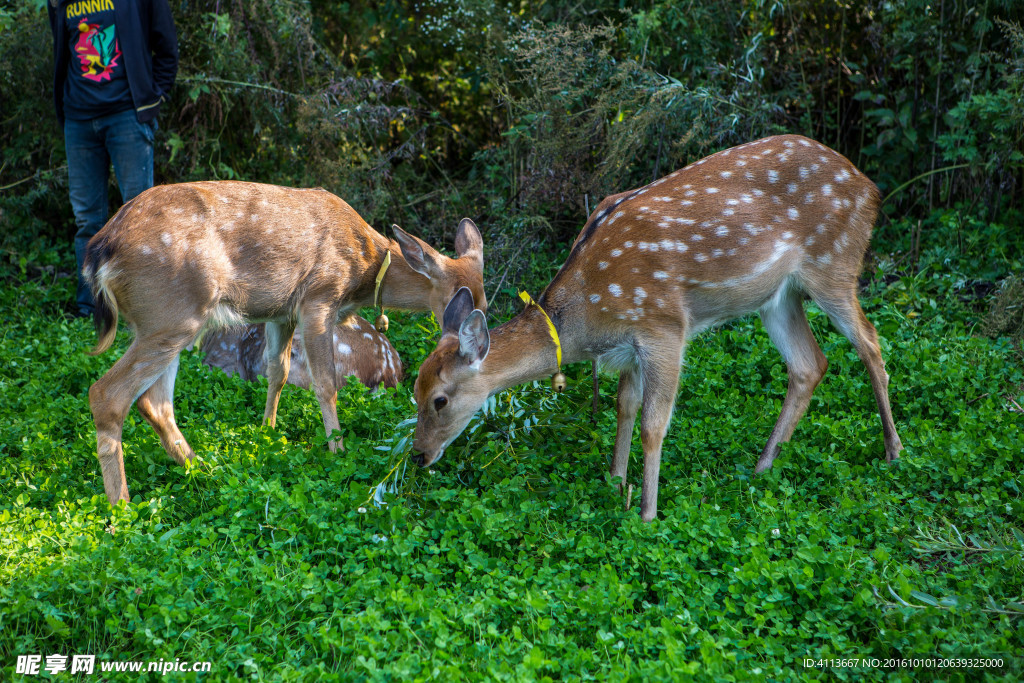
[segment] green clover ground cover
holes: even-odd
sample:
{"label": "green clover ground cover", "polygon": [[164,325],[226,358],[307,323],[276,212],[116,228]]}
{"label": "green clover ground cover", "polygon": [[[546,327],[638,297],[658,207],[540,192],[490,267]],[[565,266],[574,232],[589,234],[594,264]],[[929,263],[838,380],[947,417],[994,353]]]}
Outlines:
{"label": "green clover ground cover", "polygon": [[[327,452],[313,393],[286,386],[276,431],[258,426],[266,389],[204,368],[194,353],[182,359],[176,402],[178,420],[202,460],[186,471],[168,460],[150,428],[133,409],[125,428],[127,477],[134,502],[110,513],[96,461],[86,390],[128,344],[123,330],[115,352],[89,358],[94,335],[87,321],[66,320],[54,311],[70,294],[70,282],[20,278],[2,289],[3,343],[0,348],[0,668],[9,680],[18,654],[95,654],[100,660],[208,660],[214,664],[204,680],[247,678],[262,680],[544,680],[815,680],[822,678],[992,680],[1024,677],[1024,504],[1021,497],[1024,456],[1023,373],[1019,347],[972,334],[974,315],[962,296],[964,277],[982,272],[975,249],[923,253],[918,275],[870,279],[861,301],[882,337],[895,415],[906,450],[896,467],[885,464],[878,418],[867,375],[850,346],[812,306],[808,316],[831,366],[803,421],[767,476],[753,477],[755,459],[777,416],[786,386],[784,366],[755,318],[743,319],[692,343],[663,459],[658,521],[644,526],[612,488],[605,474],[614,436],[614,377],[602,376],[602,413],[591,423],[588,366],[569,367],[571,390],[557,398],[539,383],[500,394],[431,473],[405,466],[414,411],[410,396],[416,367],[433,346],[437,326],[427,316],[395,315],[391,335],[413,375],[398,389],[373,396],[358,385],[340,390],[339,409],[347,450]],[[804,668],[803,658],[1003,658],[1003,669],[951,670]],[[999,278],[1021,263],[1012,260],[984,276]],[[637,438],[630,479],[640,476]]]}

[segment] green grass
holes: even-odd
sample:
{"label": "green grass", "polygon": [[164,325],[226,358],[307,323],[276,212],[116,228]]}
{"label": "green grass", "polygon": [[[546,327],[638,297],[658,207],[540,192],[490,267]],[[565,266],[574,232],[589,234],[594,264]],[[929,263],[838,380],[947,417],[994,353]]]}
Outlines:
{"label": "green grass", "polygon": [[[71,295],[70,281],[11,275],[0,296],[4,327],[0,358],[0,670],[10,679],[17,654],[95,654],[99,660],[210,660],[213,670],[202,680],[428,680],[775,680],[832,678],[987,680],[1024,678],[1024,480],[1024,414],[1024,375],[1019,346],[972,335],[977,315],[961,295],[963,281],[1019,270],[1020,243],[995,265],[972,263],[975,248],[923,251],[920,273],[898,277],[885,259],[861,300],[883,339],[894,412],[906,450],[898,465],[885,464],[879,420],[867,375],[850,346],[812,306],[808,317],[831,366],[796,433],[766,476],[753,477],[753,467],[778,413],[786,386],[784,366],[755,318],[738,321],[692,342],[663,456],[658,521],[645,525],[614,491],[606,473],[614,435],[614,377],[602,376],[602,413],[590,422],[588,366],[571,366],[569,392],[557,397],[539,383],[500,394],[430,473],[407,466],[414,371],[432,347],[436,326],[427,316],[394,315],[391,336],[412,373],[403,387],[376,395],[351,385],[338,395],[346,452],[329,453],[313,393],[286,386],[276,431],[259,426],[266,389],[204,368],[195,353],[183,356],[176,397],[177,420],[201,459],[187,470],[167,459],[152,431],[133,409],[125,427],[126,470],[133,503],[112,513],[103,494],[86,391],[128,344],[123,330],[116,350],[96,358],[84,354],[96,339],[87,321],[65,319],[55,311]],[[804,668],[803,658],[1003,658],[1002,669]],[[639,442],[635,437],[630,480],[639,483]]]}

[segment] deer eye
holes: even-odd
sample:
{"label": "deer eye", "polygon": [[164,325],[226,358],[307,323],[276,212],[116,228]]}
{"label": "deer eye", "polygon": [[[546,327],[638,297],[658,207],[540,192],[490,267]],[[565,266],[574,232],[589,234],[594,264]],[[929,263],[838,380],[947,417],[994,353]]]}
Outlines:
{"label": "deer eye", "polygon": [[438,396],[434,401],[435,410],[439,412],[442,409],[448,404],[448,398],[445,396]]}

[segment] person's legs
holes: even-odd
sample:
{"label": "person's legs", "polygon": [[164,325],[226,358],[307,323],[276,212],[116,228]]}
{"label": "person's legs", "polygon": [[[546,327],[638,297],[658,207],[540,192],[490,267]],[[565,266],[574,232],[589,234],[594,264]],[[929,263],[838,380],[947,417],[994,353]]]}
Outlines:
{"label": "person's legs", "polygon": [[108,209],[107,186],[109,170],[109,158],[103,136],[97,129],[94,121],[79,121],[67,119],[64,128],[69,180],[69,196],[75,218],[77,229],[74,239],[78,281],[76,301],[80,314],[91,314],[94,307],[92,294],[82,276],[82,268],[89,239],[102,228],[106,221]]}
{"label": "person's legs", "polygon": [[127,202],[143,191],[153,186],[155,121],[140,123],[137,119],[134,111],[130,110],[103,118],[106,134],[106,146],[111,159],[123,203]]}

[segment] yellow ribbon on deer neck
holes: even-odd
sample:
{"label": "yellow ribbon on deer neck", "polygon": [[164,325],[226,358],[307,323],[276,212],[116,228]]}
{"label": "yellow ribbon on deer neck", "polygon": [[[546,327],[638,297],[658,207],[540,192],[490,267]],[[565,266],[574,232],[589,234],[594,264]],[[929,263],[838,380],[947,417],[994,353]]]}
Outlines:
{"label": "yellow ribbon on deer neck", "polygon": [[562,351],[559,336],[556,327],[546,312],[539,304],[534,301],[528,293],[524,291],[520,291],[519,296],[527,305],[535,305],[545,318],[549,329],[549,333],[556,347],[556,356],[559,373],[562,359]]}
{"label": "yellow ribbon on deer neck", "polygon": [[391,255],[390,250],[387,251],[381,267],[375,279],[374,303],[373,304],[374,308],[378,308],[378,299],[381,283],[391,263]]}

